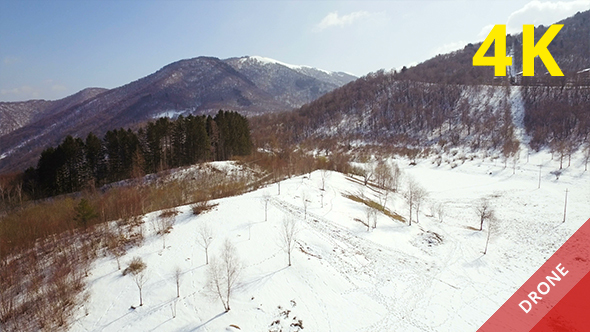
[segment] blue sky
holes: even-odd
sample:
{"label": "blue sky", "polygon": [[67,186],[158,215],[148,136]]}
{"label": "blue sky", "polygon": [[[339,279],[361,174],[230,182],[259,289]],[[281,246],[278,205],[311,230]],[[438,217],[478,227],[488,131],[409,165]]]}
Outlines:
{"label": "blue sky", "polygon": [[522,24],[549,24],[583,10],[590,9],[590,0],[560,1],[517,0],[507,1],[430,0],[416,1],[193,1],[139,1],[133,0],[73,1],[0,0],[0,102],[34,99],[59,99],[87,87],[114,88],[147,75],[174,61],[204,55],[222,58],[249,55],[260,55],[293,64],[303,64],[334,71],[345,71],[360,76],[381,68],[390,69],[421,62],[437,54],[460,48],[469,42],[482,41],[493,24],[507,24],[509,32],[520,31]]}

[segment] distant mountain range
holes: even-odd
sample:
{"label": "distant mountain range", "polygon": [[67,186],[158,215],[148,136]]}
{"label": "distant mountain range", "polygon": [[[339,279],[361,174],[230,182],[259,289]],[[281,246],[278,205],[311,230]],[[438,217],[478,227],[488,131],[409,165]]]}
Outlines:
{"label": "distant mountain range", "polygon": [[194,114],[211,114],[221,109],[238,111],[246,116],[293,109],[310,102],[330,91],[356,79],[356,77],[342,72],[330,72],[306,66],[289,65],[272,59],[256,56],[248,56],[223,60],[213,57],[200,57],[175,62],[146,77],[114,89],[86,89],[58,101],[35,100],[22,102],[0,102],[0,172],[21,170],[35,164],[40,152],[47,146],[56,145],[67,135],[84,137],[90,132],[100,135],[110,129],[132,127],[158,117]]}
{"label": "distant mountain range", "polygon": [[[67,135],[84,137],[91,131],[100,136],[110,129],[133,127],[160,116],[177,116],[183,114],[211,114],[221,109],[237,111],[246,115],[263,115],[252,119],[253,134],[258,143],[264,144],[265,140],[287,144],[298,144],[305,140],[333,149],[337,144],[349,148],[355,142],[376,143],[406,151],[407,147],[445,149],[455,146],[467,146],[474,150],[501,150],[505,156],[515,155],[522,142],[534,150],[546,147],[568,153],[588,142],[590,123],[590,11],[585,11],[557,23],[565,25],[548,47],[566,77],[551,77],[545,74],[545,66],[537,59],[535,77],[520,77],[522,50],[522,34],[507,35],[508,52],[513,55],[513,66],[508,77],[494,77],[492,67],[474,67],[471,60],[481,43],[469,44],[460,50],[435,57],[413,67],[391,72],[381,70],[358,79],[346,73],[326,71],[305,66],[296,66],[257,56],[222,59],[202,57],[175,62],[150,75],[115,89],[88,89],[58,101],[33,101],[17,103],[0,103],[0,173],[22,170],[35,165],[41,151],[48,146],[55,146]],[[539,26],[535,30],[535,40],[540,39],[548,27]]]}
{"label": "distant mountain range", "polygon": [[108,90],[100,88],[87,88],[72,95],[59,100],[52,101],[42,100],[34,100],[18,102],[0,102],[0,137],[31,123],[35,122],[62,110],[78,105],[89,99],[91,99]]}

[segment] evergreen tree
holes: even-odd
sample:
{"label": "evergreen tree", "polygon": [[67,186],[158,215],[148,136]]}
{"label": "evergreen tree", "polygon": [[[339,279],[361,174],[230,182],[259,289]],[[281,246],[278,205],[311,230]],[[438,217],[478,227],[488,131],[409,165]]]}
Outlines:
{"label": "evergreen tree", "polygon": [[206,120],[206,124],[207,134],[209,138],[210,144],[210,155],[213,160],[220,160],[219,153],[220,143],[220,133],[217,124],[214,119],[209,115]]}
{"label": "evergreen tree", "polygon": [[231,154],[226,150],[230,144],[228,141],[229,137],[229,129],[226,117],[226,113],[221,109],[217,114],[214,119],[216,126],[218,130],[218,139],[216,151],[216,160],[224,160],[228,159]]}
{"label": "evergreen tree", "polygon": [[171,167],[177,167],[183,165],[187,165],[188,154],[187,151],[187,131],[185,119],[181,114],[172,124],[172,139],[171,143],[172,153],[172,162]]}
{"label": "evergreen tree", "polygon": [[112,131],[108,131],[105,135],[104,142],[105,142],[106,152],[108,156],[108,181],[112,182],[117,181],[119,177],[122,172],[122,160],[120,160],[120,151],[121,149],[119,140],[117,134],[117,130]]}
{"label": "evergreen tree", "polygon": [[139,140],[136,134],[129,129],[126,131],[122,129],[107,132],[104,139],[108,158],[108,166],[109,180],[114,182],[124,179],[130,178],[134,167],[134,161],[137,162],[137,158],[133,158],[139,150]]}
{"label": "evergreen tree", "polygon": [[58,171],[57,183],[60,193],[74,192],[81,189],[88,178],[86,170],[85,153],[85,149],[84,142],[79,138],[74,138],[68,135],[60,146],[58,146],[58,153],[61,152],[63,159],[63,164]]}
{"label": "evergreen tree", "polygon": [[86,161],[89,174],[93,180],[95,186],[102,185],[107,175],[107,166],[105,156],[105,149],[103,143],[97,136],[90,132],[87,137],[85,142],[86,154]]}
{"label": "evergreen tree", "polygon": [[35,197],[49,196],[82,190],[87,183],[96,186],[109,182],[114,182],[174,167],[190,165],[209,160],[225,160],[237,155],[246,155],[251,153],[252,145],[248,120],[236,112],[229,112],[220,110],[214,118],[210,116],[181,116],[175,121],[165,118],[158,119],[155,123],[149,122],[145,128],[140,128],[136,133],[129,129],[120,128],[107,132],[102,140],[90,132],[85,141],[68,135],[57,148],[50,147],[43,151],[36,168],[27,170],[24,177],[27,191]]}
{"label": "evergreen tree", "polygon": [[198,117],[193,117],[192,115],[186,118],[186,122],[187,132],[186,136],[187,152],[187,157],[186,164],[189,165],[207,160],[210,158],[210,142],[206,128],[206,120],[204,116]]}
{"label": "evergreen tree", "polygon": [[76,215],[74,220],[81,224],[86,228],[89,222],[94,219],[98,217],[98,215],[94,209],[90,204],[88,200],[82,198],[79,204],[75,208]]}
{"label": "evergreen tree", "polygon": [[56,187],[57,181],[57,175],[58,169],[63,165],[63,158],[61,158],[55,148],[51,147],[43,151],[37,165],[36,176],[38,182],[38,186],[41,192],[39,196],[49,196],[59,194]]}
{"label": "evergreen tree", "polygon": [[215,122],[219,131],[219,141],[217,151],[217,160],[226,160],[236,155],[247,155],[251,153],[252,145],[248,120],[243,116],[236,112],[229,112],[220,110],[214,119]]}

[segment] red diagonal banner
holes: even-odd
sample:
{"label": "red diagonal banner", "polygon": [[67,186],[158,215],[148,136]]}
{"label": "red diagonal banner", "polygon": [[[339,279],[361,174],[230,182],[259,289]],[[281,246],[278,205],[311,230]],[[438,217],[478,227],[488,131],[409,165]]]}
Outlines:
{"label": "red diagonal banner", "polygon": [[550,257],[548,261],[513,294],[499,310],[494,313],[478,331],[485,332],[510,331],[518,332],[565,331],[590,331],[590,219],[579,229]]}

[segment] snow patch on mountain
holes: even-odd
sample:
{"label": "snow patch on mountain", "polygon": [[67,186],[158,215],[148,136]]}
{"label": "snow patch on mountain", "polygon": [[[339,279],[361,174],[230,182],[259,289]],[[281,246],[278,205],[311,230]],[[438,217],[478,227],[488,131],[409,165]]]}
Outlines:
{"label": "snow patch on mountain", "polygon": [[172,119],[174,119],[181,115],[186,115],[188,111],[190,114],[190,111],[184,110],[166,110],[152,115],[152,118],[155,119],[166,117]]}
{"label": "snow patch on mountain", "polygon": [[325,73],[332,76],[333,72],[313,67],[305,65],[295,65],[289,64],[273,59],[265,57],[259,56],[249,56],[241,59],[242,62],[247,60],[250,59],[257,61],[263,64],[276,64],[284,66],[299,72],[303,69],[314,69]]}

